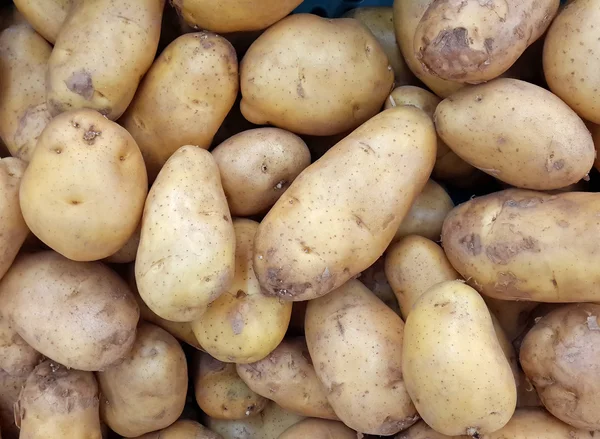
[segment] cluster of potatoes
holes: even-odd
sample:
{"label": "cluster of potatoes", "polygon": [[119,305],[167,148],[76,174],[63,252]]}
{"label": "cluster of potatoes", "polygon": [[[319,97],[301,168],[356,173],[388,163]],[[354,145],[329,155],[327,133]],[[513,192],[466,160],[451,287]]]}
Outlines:
{"label": "cluster of potatoes", "polygon": [[393,7],[354,9],[341,18],[329,19],[310,14],[290,14],[302,0],[34,0],[15,0],[0,11],[0,135],[3,151],[0,163],[0,425],[2,438],[41,439],[354,439],[385,436],[401,439],[592,439],[600,432],[600,239],[600,194],[594,193],[596,148],[600,148],[600,10],[599,0],[478,0],[396,0]]}

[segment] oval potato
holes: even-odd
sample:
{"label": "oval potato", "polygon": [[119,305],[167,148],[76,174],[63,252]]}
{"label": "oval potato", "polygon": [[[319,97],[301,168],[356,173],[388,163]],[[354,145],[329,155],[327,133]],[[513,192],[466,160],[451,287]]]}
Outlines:
{"label": "oval potato", "polygon": [[58,36],[60,30],[75,0],[14,0],[14,4],[27,21],[38,33],[51,43],[54,44]]}
{"label": "oval potato", "polygon": [[349,428],[341,422],[321,419],[305,419],[289,428],[280,435],[278,439],[303,439],[307,438],[318,439],[355,439],[358,437],[357,432]]}
{"label": "oval potato", "polygon": [[182,420],[177,421],[165,429],[153,432],[137,437],[137,439],[223,439],[223,437],[217,433],[211,431],[199,423],[192,420]]}

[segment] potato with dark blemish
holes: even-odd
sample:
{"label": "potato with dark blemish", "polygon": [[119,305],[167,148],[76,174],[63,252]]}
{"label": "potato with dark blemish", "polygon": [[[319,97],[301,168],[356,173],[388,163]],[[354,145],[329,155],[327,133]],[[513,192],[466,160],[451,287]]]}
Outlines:
{"label": "potato with dark blemish", "polygon": [[132,348],[123,361],[96,373],[101,392],[100,411],[102,420],[115,432],[126,437],[134,437],[169,426],[178,419],[184,409],[188,385],[188,371],[185,355],[177,340],[167,332],[157,326],[143,322],[138,328],[137,336]]}
{"label": "potato with dark blemish", "polygon": [[[364,285],[397,314],[400,315],[400,308],[396,297],[393,290],[388,281],[385,271],[385,255],[382,255],[375,263],[365,270],[361,272],[358,278]],[[292,315],[292,321],[294,318],[294,311],[297,305],[302,303],[306,304],[306,302],[294,302],[294,309]],[[303,323],[301,328],[304,328]]]}
{"label": "potato with dark blemish", "polygon": [[434,118],[438,134],[451,149],[465,161],[498,179],[517,187],[539,190],[549,190],[564,187],[586,178],[594,162],[595,152],[592,138],[583,121],[560,99],[545,89],[516,79],[501,78],[487,83],[463,89],[441,102],[437,107]]}
{"label": "potato with dark blemish", "polygon": [[231,212],[233,216],[249,216],[263,213],[269,209],[285,191],[293,181],[311,162],[310,152],[302,139],[294,134],[277,128],[258,128],[236,134],[216,147],[212,152],[219,168],[223,186]]}
{"label": "potato with dark blemish", "polygon": [[135,268],[136,283],[141,297],[151,310],[163,319],[179,322],[187,322],[200,318],[210,304],[229,288],[233,280],[235,265],[235,234],[225,195],[222,187],[218,168],[211,154],[203,149],[189,145],[180,147],[167,162],[151,188],[145,207]]}
{"label": "potato with dark blemish", "polygon": [[403,378],[402,353],[404,324],[398,316],[357,280],[351,280],[327,295],[309,302],[306,315],[306,342],[318,377],[325,387],[328,400],[337,415],[348,427],[364,433],[380,435],[391,435],[407,428],[418,420],[419,416],[407,392]]}
{"label": "potato with dark blemish", "polygon": [[357,432],[349,428],[341,422],[321,419],[306,419],[294,425],[289,428],[279,436],[279,439],[303,439],[307,438],[316,439],[356,439],[358,436]]}
{"label": "potato with dark blemish", "polygon": [[31,26],[50,43],[54,44],[58,36],[60,30],[75,0],[14,0],[15,6]]}
{"label": "potato with dark blemish", "polygon": [[137,437],[136,439],[224,439],[221,435],[212,431],[195,421],[182,419],[177,421],[167,428]]}
{"label": "potato with dark blemish", "polygon": [[414,200],[424,187],[435,162],[436,138],[431,120],[421,109],[405,106],[384,111],[371,119],[337,144],[320,159],[303,171],[276,203],[260,224],[255,243],[254,268],[264,294],[281,297],[285,300],[307,300],[321,296],[338,287],[374,263],[383,253],[393,238]]}
{"label": "potato with dark blemish", "polygon": [[84,0],[75,2],[61,28],[49,60],[46,85],[48,107],[53,116],[66,111],[82,108],[88,108],[96,110],[112,120],[118,119],[129,105],[141,79],[152,64],[157,50],[160,35],[161,21],[165,0]]}
{"label": "potato with dark blemish", "polygon": [[142,156],[134,140],[125,129],[93,110],[83,109],[63,113],[52,120],[41,134],[33,157],[22,179],[20,191],[20,203],[24,219],[32,232],[48,246],[72,260],[91,261],[108,257],[123,247],[134,232],[140,220],[147,192],[147,179]]}
{"label": "potato with dark blemish", "polygon": [[261,289],[253,269],[254,238],[259,225],[255,221],[244,219],[236,219],[233,223],[235,234],[235,275],[231,284],[208,308],[201,317],[191,323],[192,328],[199,342],[206,351],[214,357],[223,362],[249,363],[261,360],[277,347],[286,333],[291,318],[292,304],[275,297],[269,297],[261,294]]}
{"label": "potato with dark blemish", "polygon": [[370,31],[354,19],[326,19],[310,14],[295,14],[284,19],[267,29],[249,48],[241,63],[241,110],[246,119],[255,124],[270,124],[299,134],[316,135],[332,135],[356,128],[379,112],[392,87],[394,74],[383,49]]}

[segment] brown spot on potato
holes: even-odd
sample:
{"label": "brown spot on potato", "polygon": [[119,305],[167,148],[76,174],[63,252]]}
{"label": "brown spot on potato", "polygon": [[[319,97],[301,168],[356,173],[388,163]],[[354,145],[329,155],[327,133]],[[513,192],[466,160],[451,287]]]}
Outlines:
{"label": "brown spot on potato", "polygon": [[420,415],[415,415],[400,419],[396,419],[390,416],[386,417],[382,423],[380,427],[378,432],[382,435],[387,436],[392,435],[399,431],[405,430],[414,424],[420,419]]}
{"label": "brown spot on potato", "polygon": [[95,142],[96,137],[100,136],[101,135],[101,131],[96,131],[94,125],[91,125],[85,133],[84,132],[83,139],[85,141],[91,145]]}
{"label": "brown spot on potato", "polygon": [[305,92],[301,81],[298,81],[296,90],[299,97],[304,98],[305,98]]}
{"label": "brown spot on potato", "polygon": [[564,166],[565,163],[564,160],[561,159],[553,163],[553,168],[557,170],[561,170]]}
{"label": "brown spot on potato", "polygon": [[73,73],[65,82],[66,87],[71,91],[83,97],[84,99],[89,100],[93,97],[95,91],[93,85],[91,74],[87,70],[83,69]]}
{"label": "brown spot on potato", "polygon": [[237,298],[235,299],[240,299],[245,297],[248,295],[242,290],[238,290],[235,297]]}
{"label": "brown spot on potato", "polygon": [[466,250],[469,253],[473,256],[478,256],[481,252],[482,248],[480,236],[474,233],[465,236],[459,240],[459,244],[461,244]]}
{"label": "brown spot on potato", "polygon": [[494,263],[501,265],[505,265],[509,263],[512,258],[523,252],[527,252],[540,253],[540,248],[538,242],[534,237],[525,237],[519,242],[502,242],[491,245],[486,248],[486,256]]}

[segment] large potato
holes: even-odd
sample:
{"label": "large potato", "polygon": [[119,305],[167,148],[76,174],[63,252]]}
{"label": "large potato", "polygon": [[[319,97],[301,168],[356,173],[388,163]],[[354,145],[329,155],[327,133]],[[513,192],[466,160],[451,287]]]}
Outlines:
{"label": "large potato", "polygon": [[290,427],[279,436],[279,439],[303,439],[307,438],[316,439],[356,439],[358,436],[356,431],[352,430],[342,423],[337,421],[318,419],[306,419]]}
{"label": "large potato", "polygon": [[477,437],[498,430],[508,422],[515,410],[517,397],[515,380],[509,363],[498,340],[490,314],[481,296],[473,289],[460,281],[448,281],[433,286],[415,303],[406,321],[404,343],[402,354],[402,368],[407,389],[422,419],[435,430],[446,435],[467,435]]}
{"label": "large potato", "polygon": [[402,357],[403,334],[404,324],[398,316],[358,281],[350,280],[332,293],[309,302],[306,315],[306,342],[318,377],[326,388],[328,400],[338,417],[349,427],[364,433],[383,435],[390,435],[407,428],[418,420],[419,416],[406,390],[403,378]]}
{"label": "large potato", "polygon": [[0,137],[12,155],[26,161],[30,160],[41,132],[51,119],[46,102],[45,76],[48,60],[53,49],[45,40],[26,24],[9,27],[0,34]]}
{"label": "large potato", "polygon": [[158,46],[161,26],[161,19],[165,0],[83,0],[75,2],[62,26],[48,63],[47,84],[46,82],[48,107],[53,116],[72,109],[85,108],[95,109],[113,121],[119,118],[130,103],[141,79],[152,63]]}
{"label": "large potato", "polygon": [[[398,315],[402,314],[401,313],[398,301],[391,286],[388,281],[385,271],[385,254],[372,265],[361,273],[358,278],[363,284]],[[294,302],[294,308],[298,304],[305,303],[303,302]]]}
{"label": "large potato", "polygon": [[159,56],[144,78],[130,106],[121,121],[123,125],[136,140],[144,157],[150,181],[153,181],[163,165],[172,154],[183,145],[193,145],[208,149],[219,127],[234,103],[238,90],[238,66],[237,57],[233,48],[227,40],[217,35],[204,32],[183,35],[171,43]]}
{"label": "large potato", "polygon": [[220,171],[223,186],[231,212],[232,216],[249,216],[259,214],[267,211],[285,191],[293,181],[311,162],[310,151],[301,138],[289,132],[276,128],[258,128],[236,134],[215,148],[212,153]]}
{"label": "large potato", "polygon": [[106,368],[96,374],[101,392],[100,411],[103,421],[114,431],[123,436],[132,437],[167,427],[178,419],[184,408],[188,384],[188,373],[186,360],[183,350],[175,338],[161,328],[151,324],[144,323],[139,326],[137,336],[132,348],[122,362]]}
{"label": "large potato", "polygon": [[14,3],[18,10],[38,33],[51,43],[54,44],[58,36],[60,30],[69,12],[74,0],[14,0]]}
{"label": "large potato", "polygon": [[20,393],[25,384],[30,373],[12,375],[0,369],[0,428],[4,439],[18,439],[19,435],[19,429],[16,424],[14,408],[19,398]]}
{"label": "large potato", "polygon": [[20,203],[24,219],[33,233],[51,248],[72,260],[89,261],[101,259],[111,255],[123,247],[135,230],[140,220],[147,192],[147,180],[142,156],[135,142],[126,130],[94,110],[82,109],[63,113],[52,120],[40,135],[35,154],[23,176],[20,191]]}
{"label": "large potato", "polygon": [[392,87],[394,74],[385,53],[371,32],[354,19],[325,19],[309,14],[296,14],[282,20],[265,31],[251,46],[242,60],[241,69],[242,114],[251,122],[258,124],[271,124],[299,134],[320,135],[331,135],[354,129],[379,112]]}
{"label": "large potato", "polygon": [[374,263],[388,246],[415,198],[425,185],[435,161],[436,138],[430,118],[421,110],[411,107],[399,107],[385,111],[374,117],[341,141],[302,173],[271,209],[260,225],[255,242],[254,268],[264,293],[281,297],[287,300],[305,300],[321,296],[336,288]]}
{"label": "large potato", "polygon": [[548,91],[538,86],[514,79],[501,78],[488,83],[463,89],[440,103],[436,110],[434,118],[438,134],[455,153],[470,164],[499,179],[514,186],[539,190],[557,189],[577,182],[585,177],[594,163],[595,152],[591,136],[584,123],[564,102]]}
{"label": "large potato", "polygon": [[179,322],[189,322],[202,316],[208,305],[230,286],[234,275],[235,261],[235,233],[220,179],[219,170],[210,153],[200,148],[192,146],[183,146],[168,160],[149,193],[143,215],[141,236],[135,266],[137,286],[141,297],[152,311],[164,319]]}
{"label": "large potato", "polygon": [[199,423],[192,420],[178,420],[167,428],[140,436],[136,439],[223,439],[222,436],[217,433],[211,431]]}

